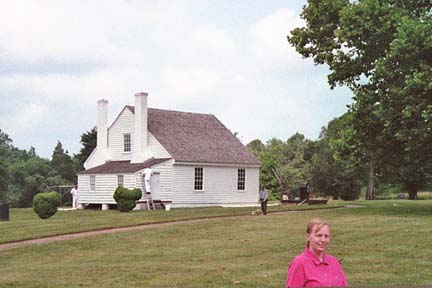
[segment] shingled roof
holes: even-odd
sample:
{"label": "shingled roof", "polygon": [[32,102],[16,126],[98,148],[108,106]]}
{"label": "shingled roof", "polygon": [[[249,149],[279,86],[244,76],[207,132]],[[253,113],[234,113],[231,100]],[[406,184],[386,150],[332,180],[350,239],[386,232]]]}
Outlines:
{"label": "shingled roof", "polygon": [[158,158],[160,159],[151,158],[142,163],[130,163],[130,160],[124,161],[111,161],[106,163],[89,169],[84,171],[79,172],[80,175],[87,174],[104,174],[127,173],[133,173],[163,162],[168,160],[171,158]]}
{"label": "shingled roof", "polygon": [[[223,163],[226,164],[239,164],[260,165],[260,162],[214,115],[194,113],[148,108],[148,129],[177,162]],[[134,113],[135,111],[134,106],[125,106]]]}

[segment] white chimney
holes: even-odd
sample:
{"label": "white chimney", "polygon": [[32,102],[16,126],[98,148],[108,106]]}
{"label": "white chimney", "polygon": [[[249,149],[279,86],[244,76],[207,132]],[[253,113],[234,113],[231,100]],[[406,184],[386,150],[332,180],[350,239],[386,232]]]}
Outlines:
{"label": "white chimney", "polygon": [[86,170],[97,166],[105,163],[111,160],[110,154],[108,150],[108,131],[107,127],[108,101],[103,99],[97,101],[97,139],[96,148],[84,163],[84,167]]}
{"label": "white chimney", "polygon": [[102,99],[97,102],[98,106],[98,114],[97,133],[96,148],[98,156],[97,158],[99,163],[104,163],[109,160],[108,145],[108,100]]}
{"label": "white chimney", "polygon": [[107,123],[108,105],[108,101],[104,99],[102,99],[97,101],[98,110],[97,113],[97,150],[98,150],[104,154],[106,154],[103,152],[107,151],[108,147],[107,130]]}
{"label": "white chimney", "polygon": [[147,110],[148,106],[148,94],[144,92],[140,92],[135,94],[135,124],[133,140],[134,141],[133,152],[131,163],[141,163],[150,158],[150,154],[147,145],[147,122],[148,114]]}

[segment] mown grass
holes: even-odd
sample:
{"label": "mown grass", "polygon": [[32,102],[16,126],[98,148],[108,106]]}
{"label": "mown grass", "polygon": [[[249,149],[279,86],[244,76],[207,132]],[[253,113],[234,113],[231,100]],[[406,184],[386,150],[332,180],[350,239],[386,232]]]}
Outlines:
{"label": "mown grass", "polygon": [[[103,211],[95,210],[85,210],[59,211],[50,219],[42,220],[35,214],[31,208],[25,209],[10,209],[10,221],[0,222],[0,243],[30,239],[76,232],[88,231],[98,229],[111,228],[160,222],[211,217],[243,215],[250,215],[252,211],[258,210],[258,207],[229,208],[211,207],[210,208],[178,209],[173,209],[170,211],[159,210],[143,211],[133,211],[126,213],[121,213],[116,210]],[[321,209],[323,205],[303,206],[275,206],[269,207],[269,211],[273,212],[290,210]],[[343,202],[332,202],[323,207],[337,207],[345,205]]]}
{"label": "mown grass", "polygon": [[350,286],[397,285],[411,286],[432,284],[430,261],[432,257],[431,239],[432,215],[432,201],[403,201],[361,202],[364,208],[301,211],[290,213],[271,214],[267,216],[242,216],[237,218],[219,219],[209,222],[182,224],[141,231],[127,232],[40,245],[36,245],[0,252],[0,286],[18,287],[283,287],[287,265],[294,256],[302,252],[305,244],[304,233],[306,223],[313,217],[319,217],[331,223],[332,237],[329,252],[339,258],[346,273]]}

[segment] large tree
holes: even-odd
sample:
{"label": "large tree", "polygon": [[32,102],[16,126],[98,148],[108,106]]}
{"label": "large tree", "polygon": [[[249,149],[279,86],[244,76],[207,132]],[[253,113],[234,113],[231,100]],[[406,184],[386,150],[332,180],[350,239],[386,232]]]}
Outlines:
{"label": "large tree", "polygon": [[96,126],[89,131],[86,132],[81,135],[81,141],[82,146],[79,153],[75,155],[74,159],[76,162],[76,170],[79,171],[84,170],[84,166],[83,165],[87,158],[88,158],[95,148],[97,144],[97,133]]}
{"label": "large tree", "polygon": [[268,140],[265,145],[259,140],[254,140],[247,145],[262,163],[260,174],[260,183],[270,189],[274,198],[279,198],[282,193],[291,193],[291,195],[297,194],[296,190],[301,180],[308,180],[308,174],[307,163],[304,158],[305,146],[306,148],[308,142],[302,134],[296,133],[286,141],[275,138]]}
{"label": "large tree", "polygon": [[401,179],[408,190],[410,199],[415,199],[418,189],[425,185],[427,176],[431,174],[432,150],[432,99],[432,20],[431,14],[414,17],[403,17],[397,30],[395,39],[391,44],[386,57],[377,61],[376,69],[371,82],[379,97],[379,101],[384,108],[381,116],[385,125],[387,134],[391,136],[398,149],[397,157],[393,158]]}
{"label": "large tree", "polygon": [[[361,0],[357,1],[339,0],[309,0],[301,15],[307,26],[294,29],[287,40],[305,57],[312,57],[316,64],[328,64],[330,71],[328,78],[330,86],[345,85],[354,92],[354,103],[350,108],[352,119],[353,134],[351,138],[355,143],[357,153],[368,166],[369,170],[367,198],[371,198],[374,191],[374,180],[377,170],[397,160],[399,167],[413,166],[408,169],[399,169],[399,176],[405,179],[407,186],[411,186],[410,198],[414,198],[419,184],[424,180],[431,160],[429,153],[430,133],[417,133],[421,130],[430,131],[432,123],[429,119],[430,115],[431,95],[430,59],[432,43],[430,39],[430,13],[432,5],[430,0],[403,1],[399,0]],[[412,125],[419,125],[420,129],[412,129]],[[415,110],[421,116],[413,116]],[[430,157],[420,159],[420,155]]]}
{"label": "large tree", "polygon": [[69,182],[71,184],[76,182],[76,178],[73,160],[66,149],[66,152],[63,148],[62,144],[59,140],[54,150],[52,156],[51,165],[53,172]]}
{"label": "large tree", "polygon": [[[8,188],[9,194],[9,198],[11,205],[21,207],[27,207],[31,206],[34,195],[45,190],[46,186],[45,180],[50,172],[51,168],[48,160],[41,158],[36,155],[32,157],[32,151],[20,150],[16,148],[13,148],[11,153],[14,161],[10,163],[10,174],[11,180]],[[19,159],[17,155],[23,156]]]}
{"label": "large tree", "polygon": [[350,200],[357,199],[359,194],[359,181],[362,177],[363,171],[356,166],[355,158],[346,156],[353,152],[352,147],[348,146],[349,142],[343,139],[348,137],[351,132],[350,123],[350,113],[345,113],[344,115],[329,122],[328,127],[323,127],[318,140],[314,142],[314,153],[311,153],[312,157],[310,161],[310,165],[311,183],[315,192],[321,195],[331,196],[335,199],[341,198],[345,200]]}

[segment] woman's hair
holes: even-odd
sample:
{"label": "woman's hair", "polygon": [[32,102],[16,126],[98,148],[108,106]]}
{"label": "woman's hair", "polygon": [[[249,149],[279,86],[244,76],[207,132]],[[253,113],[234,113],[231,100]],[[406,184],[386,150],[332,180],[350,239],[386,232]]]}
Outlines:
{"label": "woman's hair", "polygon": [[314,218],[308,223],[306,233],[311,234],[314,229],[314,227],[316,227],[315,231],[317,231],[321,230],[322,227],[325,226],[329,227],[329,225],[325,222],[318,218]]}
{"label": "woman's hair", "polygon": [[[325,226],[329,227],[329,225],[325,222],[318,218],[314,218],[308,223],[306,232],[307,234],[311,234],[314,231],[318,232],[321,228]],[[307,241],[307,247],[309,247],[309,241]],[[315,229],[313,228],[316,227]]]}

